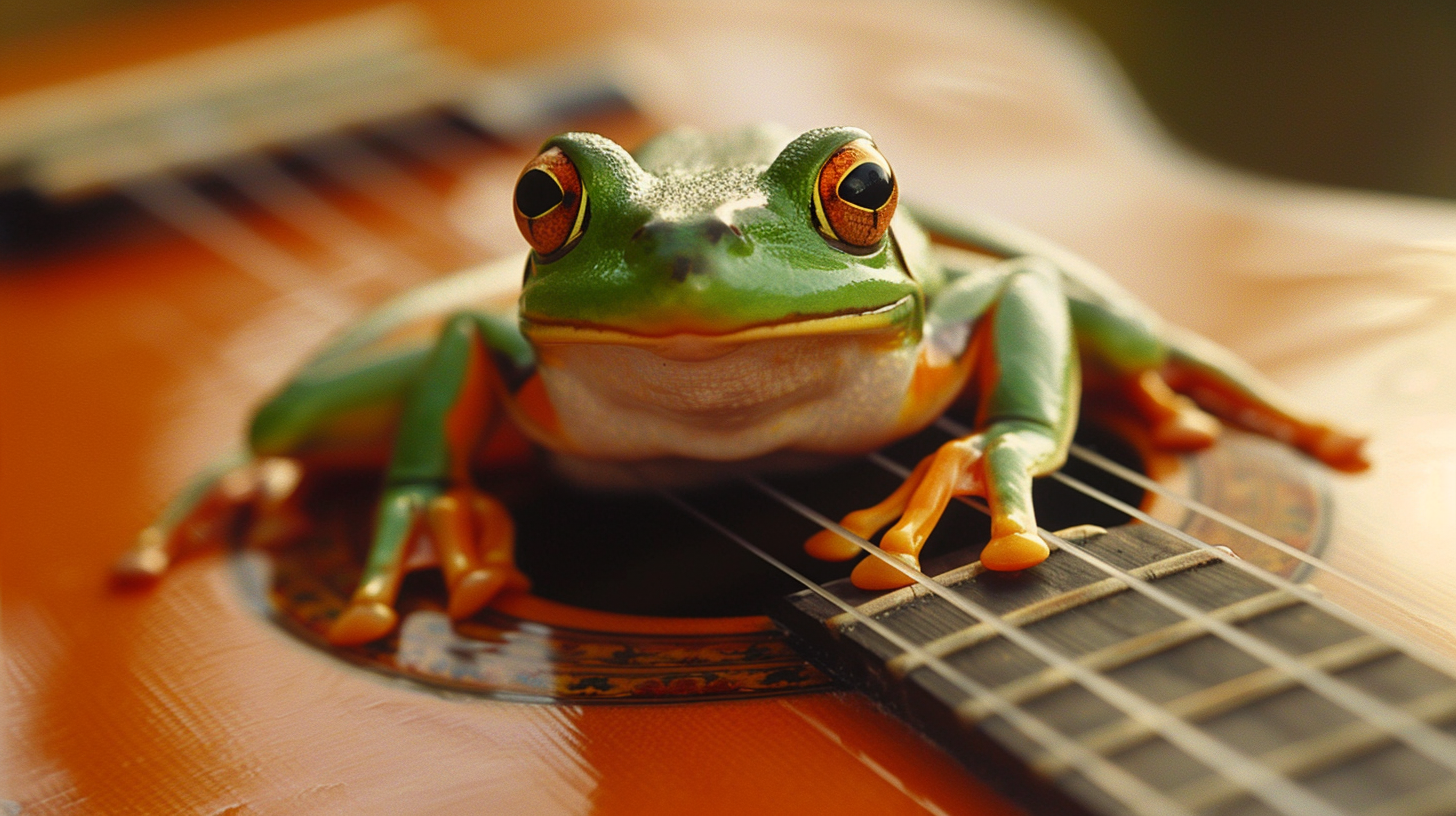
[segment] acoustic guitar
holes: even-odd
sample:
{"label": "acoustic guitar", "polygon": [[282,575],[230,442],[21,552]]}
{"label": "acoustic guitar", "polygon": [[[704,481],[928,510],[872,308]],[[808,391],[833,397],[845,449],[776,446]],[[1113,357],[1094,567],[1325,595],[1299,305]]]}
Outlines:
{"label": "acoustic guitar", "polygon": [[[892,21],[872,7],[745,4],[685,11],[669,5],[559,6],[549,27],[531,12],[444,1],[363,11],[341,2],[199,6],[71,34],[1,54],[4,258],[3,547],[6,738],[0,808],[13,813],[821,813],[1456,813],[1450,529],[1453,440],[1449,344],[1456,207],[1274,184],[1211,167],[1165,142],[1076,35],[1019,6],[911,6]],[[985,520],[974,500],[954,505],[927,553],[927,583],[870,597],[797,550],[806,535],[894,484],[917,455],[964,421],[953,414],[921,435],[829,472],[609,497],[569,490],[519,449],[482,477],[512,504],[533,589],[450,627],[436,575],[411,576],[399,636],[355,650],[325,648],[320,634],[358,573],[371,475],[340,473],[309,486],[311,533],[279,551],[222,553],[253,523],[244,511],[194,535],[204,549],[149,593],[119,593],[105,583],[110,562],[189,475],[232,446],[250,408],[317,344],[370,303],[425,279],[515,248],[504,202],[525,155],[550,131],[589,126],[629,145],[669,122],[715,126],[745,119],[861,124],[893,154],[903,186],[928,203],[1013,217],[1106,266],[1169,317],[1233,346],[1329,416],[1372,427],[1374,472],[1361,478],[1329,476],[1276,444],[1235,433],[1197,457],[1159,456],[1112,414],[1088,419],[1067,468],[1039,484],[1038,507],[1058,549],[1044,567],[1018,576],[985,576],[974,561]]]}

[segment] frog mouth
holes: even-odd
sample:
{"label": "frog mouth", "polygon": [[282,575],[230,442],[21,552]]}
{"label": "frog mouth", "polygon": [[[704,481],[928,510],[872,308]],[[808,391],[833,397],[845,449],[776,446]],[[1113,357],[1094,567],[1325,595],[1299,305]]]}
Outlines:
{"label": "frog mouth", "polygon": [[535,345],[571,344],[625,345],[647,348],[680,359],[702,359],[723,354],[747,344],[769,340],[824,336],[883,333],[897,329],[905,324],[915,307],[914,296],[907,295],[892,303],[872,310],[847,314],[809,316],[747,326],[727,332],[707,333],[684,331],[660,334],[643,334],[603,325],[522,319],[521,330]]}

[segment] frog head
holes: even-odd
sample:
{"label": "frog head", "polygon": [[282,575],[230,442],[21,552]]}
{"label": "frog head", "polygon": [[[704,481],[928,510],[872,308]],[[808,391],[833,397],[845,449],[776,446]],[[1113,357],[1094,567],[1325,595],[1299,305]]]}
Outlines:
{"label": "frog head", "polygon": [[651,344],[674,336],[744,342],[754,337],[875,332],[896,334],[904,343],[918,340],[928,277],[933,273],[905,216],[895,216],[898,188],[890,167],[866,132],[846,127],[816,129],[790,140],[776,128],[762,126],[717,136],[681,130],[656,138],[633,156],[609,139],[590,133],[569,133],[552,138],[520,175],[513,208],[523,235],[532,246],[519,307],[523,331],[535,344],[595,342]]}

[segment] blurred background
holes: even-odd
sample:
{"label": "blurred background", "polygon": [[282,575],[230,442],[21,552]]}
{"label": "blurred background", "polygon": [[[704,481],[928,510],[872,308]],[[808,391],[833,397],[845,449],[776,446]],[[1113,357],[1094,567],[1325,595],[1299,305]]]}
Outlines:
{"label": "blurred background", "polygon": [[[1157,118],[1178,140],[1216,159],[1248,169],[1304,181],[1433,196],[1456,197],[1456,4],[1434,0],[1402,0],[1380,4],[1349,0],[1240,0],[1212,3],[1201,0],[1041,0],[1048,8],[1077,20],[1108,48]],[[172,7],[217,5],[210,0],[5,0],[0,3],[0,52],[14,52],[75,25],[138,12],[157,13]]]}

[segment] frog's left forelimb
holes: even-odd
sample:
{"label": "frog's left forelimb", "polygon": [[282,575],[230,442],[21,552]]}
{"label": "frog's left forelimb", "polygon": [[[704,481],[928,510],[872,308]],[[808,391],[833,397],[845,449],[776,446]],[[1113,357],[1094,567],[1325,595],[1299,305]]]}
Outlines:
{"label": "frog's left forelimb", "polygon": [[[982,563],[991,569],[1014,570],[1033,566],[1046,558],[1049,547],[1038,537],[1030,480],[1058,468],[1065,459],[1077,416],[1080,375],[1068,304],[1057,268],[1038,258],[1018,258],[954,281],[942,308],[932,314],[930,320],[973,322],[975,327],[964,353],[973,357],[973,389],[980,394],[975,434],[948,442],[918,465],[903,486],[878,506],[847,516],[843,526],[861,535],[871,534],[898,515],[899,520],[884,534],[880,546],[912,568],[919,569],[918,555],[952,498],[972,494],[986,496],[992,516],[992,537],[982,554]],[[905,586],[913,579],[880,559],[866,558],[856,567],[851,579],[862,589],[881,589]],[[825,530],[806,545],[811,554],[836,554],[835,534]]]}
{"label": "frog's left forelimb", "polygon": [[377,509],[372,543],[361,579],[348,607],[333,624],[326,637],[334,644],[349,645],[372,641],[395,629],[398,619],[394,606],[411,549],[427,534],[438,551],[450,596],[449,612],[455,620],[475,613],[505,587],[524,588],[529,582],[515,569],[512,554],[514,531],[508,513],[499,501],[475,489],[470,471],[473,454],[488,431],[504,417],[501,380],[490,355],[490,339],[498,324],[484,317],[466,313],[451,318],[442,329],[433,350],[405,397],[400,428],[386,473],[385,488]]}

